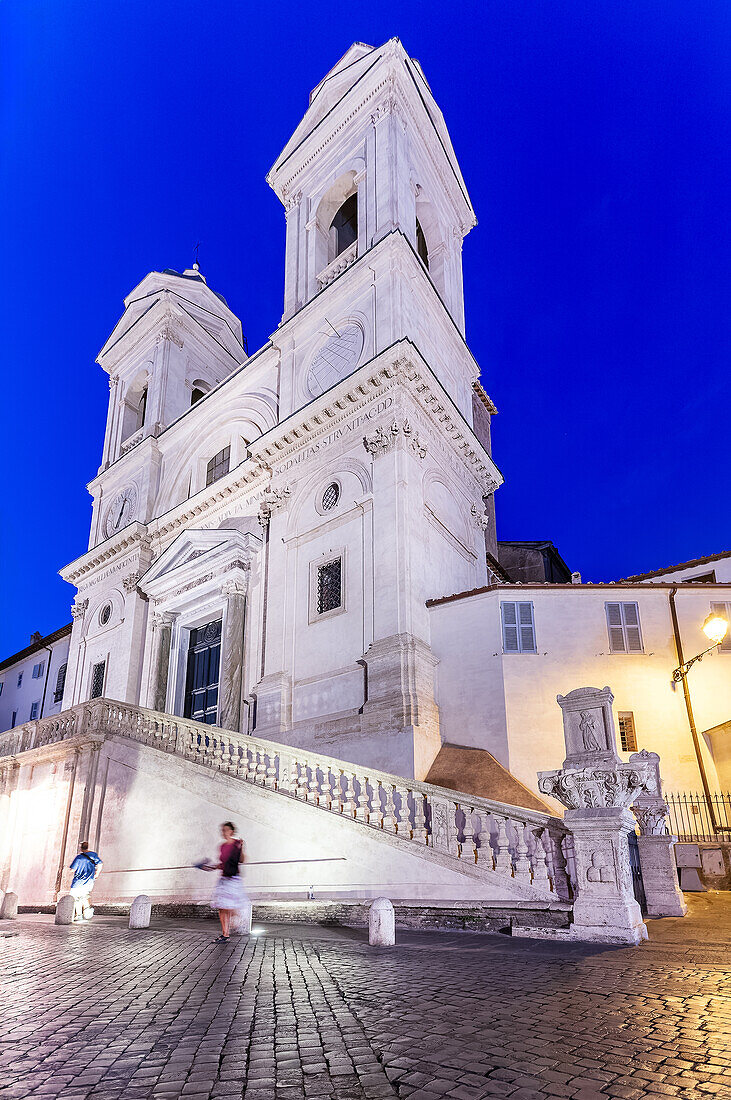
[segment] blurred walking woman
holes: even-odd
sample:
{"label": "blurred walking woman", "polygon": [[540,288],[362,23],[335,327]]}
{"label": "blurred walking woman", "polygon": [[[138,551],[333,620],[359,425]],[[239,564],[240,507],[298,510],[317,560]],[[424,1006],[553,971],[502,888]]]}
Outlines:
{"label": "blurred walking woman", "polygon": [[229,821],[222,824],[221,831],[223,842],[220,847],[219,860],[218,865],[209,865],[209,870],[220,870],[221,874],[214,890],[211,905],[218,909],[222,932],[215,942],[222,943],[228,942],[232,920],[235,914],[247,901],[240,873],[240,866],[244,861],[244,852],[243,841],[235,836],[235,825]]}

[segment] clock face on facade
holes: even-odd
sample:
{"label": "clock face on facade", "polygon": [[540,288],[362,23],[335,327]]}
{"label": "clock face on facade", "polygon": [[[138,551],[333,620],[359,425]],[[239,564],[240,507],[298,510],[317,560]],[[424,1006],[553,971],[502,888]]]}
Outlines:
{"label": "clock face on facade", "polygon": [[355,322],[349,322],[335,328],[332,334],[318,351],[309,368],[307,376],[307,386],[312,396],[318,396],[353,372],[363,349],[364,341],[364,332],[360,325]]}
{"label": "clock face on facade", "polygon": [[106,538],[111,536],[125,527],[134,519],[137,508],[137,489],[133,484],[122,489],[113,499],[106,512],[104,524],[104,531]]}

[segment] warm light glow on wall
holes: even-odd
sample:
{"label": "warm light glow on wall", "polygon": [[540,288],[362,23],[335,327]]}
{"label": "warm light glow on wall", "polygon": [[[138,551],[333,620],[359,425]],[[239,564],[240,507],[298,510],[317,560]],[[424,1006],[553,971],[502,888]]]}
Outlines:
{"label": "warm light glow on wall", "polygon": [[726,636],[728,629],[728,620],[716,612],[711,612],[704,621],[702,628],[704,632],[713,645],[720,644]]}

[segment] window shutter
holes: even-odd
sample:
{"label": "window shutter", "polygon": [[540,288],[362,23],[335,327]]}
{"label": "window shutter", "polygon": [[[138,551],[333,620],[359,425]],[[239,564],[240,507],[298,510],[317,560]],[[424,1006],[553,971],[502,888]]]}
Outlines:
{"label": "window shutter", "polygon": [[622,603],[622,607],[625,629],[625,633],[627,652],[632,653],[641,653],[643,649],[640,629],[638,605],[635,603]]}
{"label": "window shutter", "polygon": [[54,695],[54,702],[58,702],[62,699],[64,691],[67,666],[67,663],[64,663],[59,667]]}
{"label": "window shutter", "polygon": [[729,630],[724,639],[718,648],[722,652],[731,652],[731,605],[724,603],[711,603],[711,611],[723,616],[730,624]]}
{"label": "window shutter", "polygon": [[535,652],[536,648],[533,620],[533,609],[531,603],[521,603],[517,604],[518,608],[520,631],[520,648],[522,652]]}
{"label": "window shutter", "polygon": [[511,602],[504,602],[501,604],[503,637],[503,649],[505,653],[515,653],[519,652],[519,647],[517,617],[517,608],[515,603]]}
{"label": "window shutter", "polygon": [[621,605],[618,603],[610,603],[605,604],[606,611],[610,644],[610,650],[613,652],[626,652],[622,619]]}

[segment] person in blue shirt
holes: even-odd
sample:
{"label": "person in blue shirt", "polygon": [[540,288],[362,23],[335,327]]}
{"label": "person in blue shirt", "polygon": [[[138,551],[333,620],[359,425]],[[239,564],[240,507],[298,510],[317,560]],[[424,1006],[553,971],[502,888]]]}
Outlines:
{"label": "person in blue shirt", "polygon": [[70,895],[75,898],[74,921],[90,920],[95,910],[90,906],[90,895],[96,878],[102,868],[102,860],[96,852],[90,850],[87,842],[83,842],[80,846],[81,850],[71,863],[70,868],[74,873],[70,889]]}

